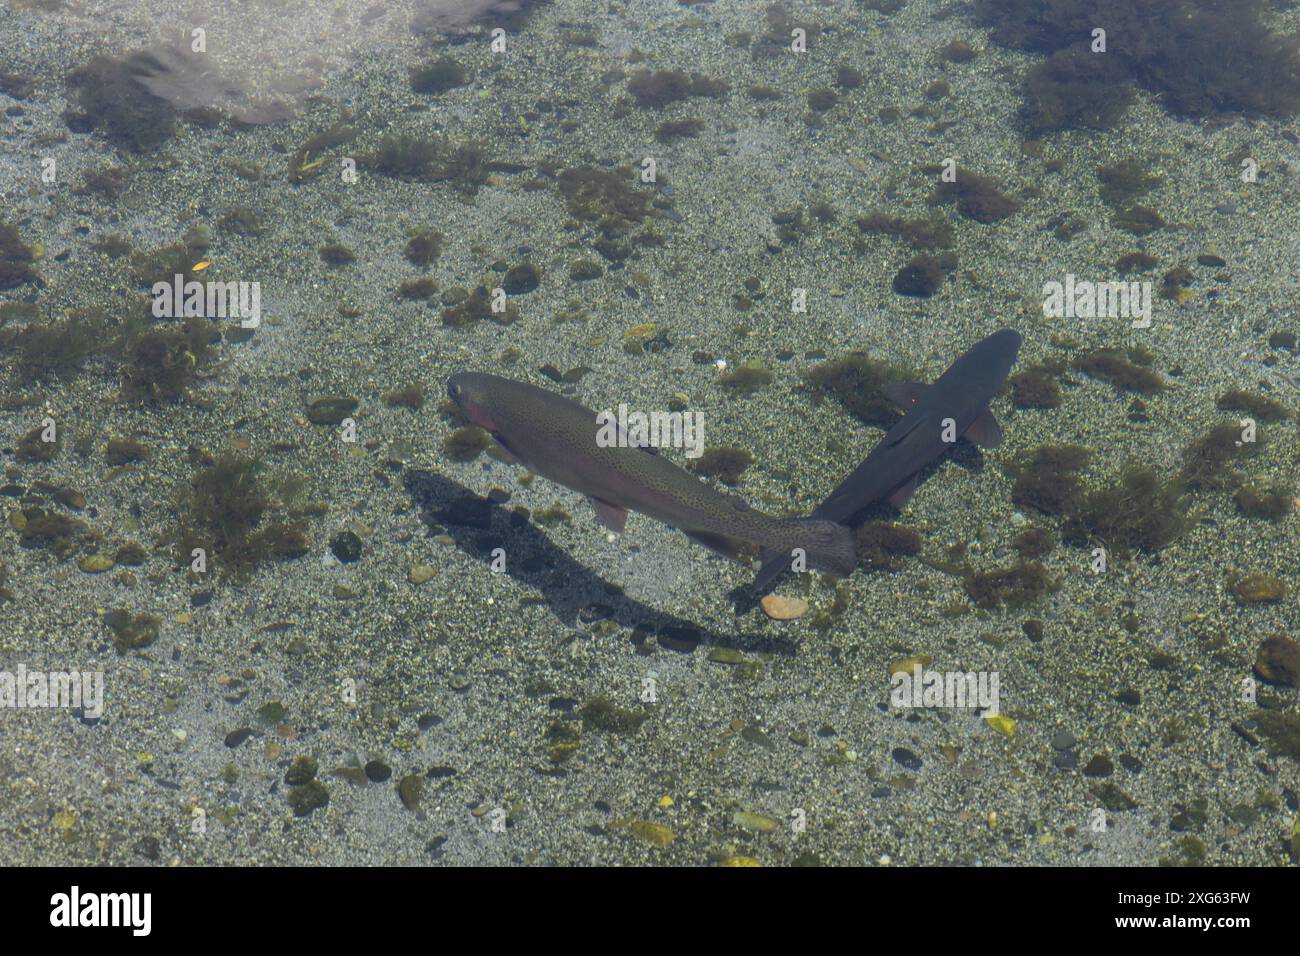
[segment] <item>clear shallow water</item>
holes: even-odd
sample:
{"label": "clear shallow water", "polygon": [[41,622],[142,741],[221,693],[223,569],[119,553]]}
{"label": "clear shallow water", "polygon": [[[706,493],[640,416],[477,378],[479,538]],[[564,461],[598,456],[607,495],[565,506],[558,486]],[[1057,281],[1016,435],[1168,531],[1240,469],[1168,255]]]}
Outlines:
{"label": "clear shallow water", "polygon": [[[1295,636],[1295,135],[1284,55],[1251,58],[1276,72],[1241,86],[1190,70],[1153,74],[1142,55],[1155,27],[1116,16],[1105,57],[1003,4],[983,12],[914,1],[900,7],[546,3],[516,19],[437,6],[342,11],[332,19],[276,5],[161,13],[145,4],[16,4],[2,29],[4,133],[4,490],[2,670],[101,675],[103,706],[5,708],[1,821],[11,862],[653,863],[1289,863],[1297,808],[1294,651],[1271,635]],[[957,446],[899,515],[881,505],[859,544],[864,566],[845,582],[788,578],[777,591],[809,608],[788,622],[734,601],[753,572],[638,514],[612,541],[578,495],[481,452],[442,399],[448,375],[479,369],[570,394],[589,407],[698,412],[710,447],[742,449],[753,461],[719,487],[772,514],[807,514],[871,450],[896,412],[870,387],[872,374],[932,381],[969,345],[1004,325],[1024,335],[1015,388],[992,403],[1006,437],[994,450]],[[997,677],[998,713],[891,703],[891,668]],[[1045,309],[1052,287],[1133,281],[1150,315]],[[204,298],[200,315],[156,314],[154,281],[235,282],[227,310]],[[1268,8],[1264,28],[1295,31],[1295,10]],[[1062,78],[1096,81],[1072,100]]]}

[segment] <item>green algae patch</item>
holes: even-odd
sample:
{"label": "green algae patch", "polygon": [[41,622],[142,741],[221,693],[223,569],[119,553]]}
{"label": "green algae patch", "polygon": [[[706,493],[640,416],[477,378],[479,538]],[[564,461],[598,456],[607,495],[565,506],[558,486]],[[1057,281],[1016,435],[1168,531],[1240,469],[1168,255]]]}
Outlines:
{"label": "green algae patch", "polygon": [[443,452],[450,460],[465,462],[474,460],[481,453],[488,448],[491,443],[490,435],[483,429],[477,426],[469,426],[453,431],[443,442]]}
{"label": "green algae patch", "polygon": [[290,788],[286,797],[295,817],[307,817],[316,810],[326,807],[329,802],[329,793],[325,786],[318,780],[312,780],[306,784]]}

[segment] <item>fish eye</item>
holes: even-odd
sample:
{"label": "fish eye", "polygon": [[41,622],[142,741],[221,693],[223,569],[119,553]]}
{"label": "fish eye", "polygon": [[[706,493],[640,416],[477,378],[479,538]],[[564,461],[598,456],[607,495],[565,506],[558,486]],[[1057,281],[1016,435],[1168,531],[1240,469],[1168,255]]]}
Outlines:
{"label": "fish eye", "polygon": [[453,400],[458,398],[460,391],[460,387],[458,384],[449,382],[447,389],[449,397],[453,399]]}

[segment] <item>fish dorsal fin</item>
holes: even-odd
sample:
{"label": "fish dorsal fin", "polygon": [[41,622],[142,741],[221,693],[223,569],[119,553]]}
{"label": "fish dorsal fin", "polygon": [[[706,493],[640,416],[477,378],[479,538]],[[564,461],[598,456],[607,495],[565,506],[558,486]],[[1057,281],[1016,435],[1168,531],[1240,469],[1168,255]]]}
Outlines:
{"label": "fish dorsal fin", "polygon": [[892,382],[881,386],[882,393],[891,401],[903,408],[909,408],[917,402],[928,388],[928,386],[917,382]]}
{"label": "fish dorsal fin", "polygon": [[616,417],[611,413],[602,412],[596,416],[597,427],[602,431],[612,425],[617,433],[619,447],[626,447],[652,454],[658,454],[660,449],[646,441],[635,439],[619,424]]}
{"label": "fish dorsal fin", "polygon": [[623,532],[626,524],[627,510],[603,500],[594,498],[589,498],[601,524],[610,530],[619,533]]}
{"label": "fish dorsal fin", "polygon": [[1001,442],[1003,437],[1001,427],[989,409],[985,409],[983,413],[975,419],[965,432],[963,437],[982,448],[996,448]]}
{"label": "fish dorsal fin", "polygon": [[920,473],[916,473],[901,484],[888,496],[888,500],[897,510],[902,511],[917,489]]}

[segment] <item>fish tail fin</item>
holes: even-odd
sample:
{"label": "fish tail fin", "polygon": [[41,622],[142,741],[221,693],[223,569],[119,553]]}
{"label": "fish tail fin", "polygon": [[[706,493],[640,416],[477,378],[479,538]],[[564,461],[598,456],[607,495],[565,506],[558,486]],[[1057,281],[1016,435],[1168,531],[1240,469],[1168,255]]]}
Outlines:
{"label": "fish tail fin", "polygon": [[853,535],[849,528],[835,522],[822,519],[807,518],[797,520],[805,532],[799,545],[804,548],[809,566],[841,578],[849,577],[858,563]]}

